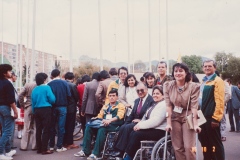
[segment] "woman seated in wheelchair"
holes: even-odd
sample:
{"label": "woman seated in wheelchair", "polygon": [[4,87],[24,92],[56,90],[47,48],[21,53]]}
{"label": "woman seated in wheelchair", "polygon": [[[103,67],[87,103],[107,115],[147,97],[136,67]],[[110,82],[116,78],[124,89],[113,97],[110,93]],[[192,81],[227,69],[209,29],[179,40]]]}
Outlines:
{"label": "woman seated in wheelchair", "polygon": [[153,88],[152,98],[153,97],[155,103],[147,110],[141,121],[137,123],[134,127],[134,131],[131,132],[130,136],[130,140],[126,149],[127,156],[123,159],[126,160],[131,160],[133,159],[136,152],[140,147],[140,144],[142,140],[150,140],[157,141],[163,137],[164,137],[165,133],[166,121],[166,106],[164,101],[163,92],[163,87],[158,85]]}

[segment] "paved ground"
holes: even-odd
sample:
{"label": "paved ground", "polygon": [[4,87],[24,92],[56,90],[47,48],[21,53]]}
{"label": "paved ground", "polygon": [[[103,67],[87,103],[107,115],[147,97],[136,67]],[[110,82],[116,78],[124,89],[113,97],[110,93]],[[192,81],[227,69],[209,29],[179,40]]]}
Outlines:
{"label": "paved ground", "polygon": [[[42,155],[36,154],[36,151],[30,151],[32,150],[26,151],[21,151],[18,149],[17,148],[17,153],[14,157],[14,160],[77,160],[82,159],[80,160],[84,160],[87,158],[83,158],[75,157],[72,155],[80,150],[81,149],[75,149],[69,150],[65,152],[59,153],[56,152],[50,155]],[[239,151],[240,145],[240,133],[232,132],[228,132],[229,130],[229,126],[228,124],[227,131],[227,141],[223,143],[225,148],[226,160],[238,160],[240,156],[240,149]],[[20,145],[20,141],[19,139],[15,139],[15,143],[18,148]],[[199,160],[203,159],[201,154],[200,156],[199,154]],[[80,145],[80,141],[76,141],[75,143]]]}

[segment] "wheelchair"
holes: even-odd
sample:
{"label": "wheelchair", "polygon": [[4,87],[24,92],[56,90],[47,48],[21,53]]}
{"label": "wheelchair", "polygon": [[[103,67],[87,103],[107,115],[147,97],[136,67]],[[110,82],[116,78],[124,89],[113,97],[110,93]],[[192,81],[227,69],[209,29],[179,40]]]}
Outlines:
{"label": "wheelchair", "polygon": [[[136,153],[133,160],[163,160],[164,153],[165,141],[165,136],[158,141],[141,141],[141,147]],[[176,160],[173,147],[172,144],[170,135],[169,134],[167,138],[167,142],[166,155],[165,160]]]}

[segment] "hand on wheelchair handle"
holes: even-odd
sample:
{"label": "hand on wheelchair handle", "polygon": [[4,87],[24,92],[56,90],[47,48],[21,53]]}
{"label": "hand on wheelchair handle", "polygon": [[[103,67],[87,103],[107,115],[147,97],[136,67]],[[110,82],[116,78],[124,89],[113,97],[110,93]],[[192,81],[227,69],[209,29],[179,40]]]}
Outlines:
{"label": "hand on wheelchair handle", "polygon": [[171,125],[167,125],[165,129],[167,132],[171,132],[172,128],[172,126]]}
{"label": "hand on wheelchair handle", "polygon": [[194,126],[194,129],[196,133],[200,133],[201,132],[201,128],[198,126]]}

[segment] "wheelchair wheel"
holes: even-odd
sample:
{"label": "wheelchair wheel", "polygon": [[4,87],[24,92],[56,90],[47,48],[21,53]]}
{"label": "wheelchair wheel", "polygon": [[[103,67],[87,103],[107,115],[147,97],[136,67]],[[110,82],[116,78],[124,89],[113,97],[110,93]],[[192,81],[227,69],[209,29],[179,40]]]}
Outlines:
{"label": "wheelchair wheel", "polygon": [[81,140],[79,139],[83,138],[83,134],[82,127],[80,120],[80,117],[78,113],[77,112],[76,117],[75,126],[73,134],[74,138],[72,139],[75,141]]}
{"label": "wheelchair wheel", "polygon": [[[151,160],[163,160],[164,151],[165,141],[165,137],[164,137],[160,139],[155,145],[152,151],[151,158]],[[171,138],[169,135],[167,138],[167,148],[165,160],[176,160],[173,147],[172,146]]]}

